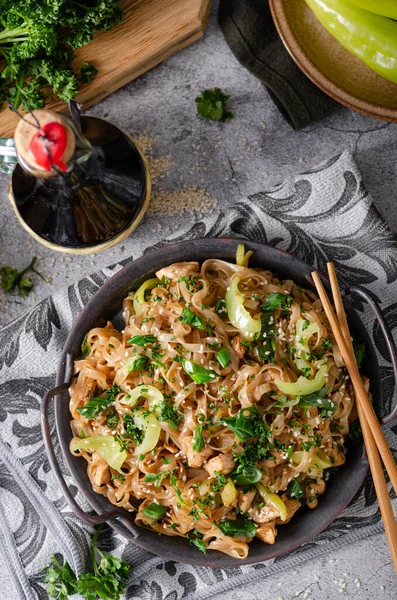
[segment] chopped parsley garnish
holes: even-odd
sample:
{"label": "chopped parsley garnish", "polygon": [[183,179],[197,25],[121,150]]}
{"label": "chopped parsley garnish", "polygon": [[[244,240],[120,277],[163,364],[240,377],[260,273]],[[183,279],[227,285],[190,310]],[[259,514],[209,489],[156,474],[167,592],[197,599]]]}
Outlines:
{"label": "chopped parsley garnish", "polygon": [[227,477],[217,471],[214,473],[217,478],[217,483],[213,484],[212,485],[212,490],[216,493],[221,492],[221,491],[226,484],[227,486],[228,481],[229,481]]}
{"label": "chopped parsley garnish", "polygon": [[179,410],[168,401],[164,400],[159,406],[159,411],[158,418],[160,421],[167,422],[173,431],[178,431],[179,424],[182,419],[182,415],[177,411]]}
{"label": "chopped parsley garnish", "polygon": [[128,413],[124,415],[123,422],[125,433],[125,437],[128,437],[134,440],[137,445],[141,443],[144,437],[144,431],[140,430],[135,424],[132,416]]}

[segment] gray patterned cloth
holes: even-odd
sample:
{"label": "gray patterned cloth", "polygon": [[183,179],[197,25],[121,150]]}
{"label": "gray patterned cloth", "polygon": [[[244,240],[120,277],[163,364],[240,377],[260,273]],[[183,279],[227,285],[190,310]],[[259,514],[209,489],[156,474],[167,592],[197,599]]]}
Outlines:
{"label": "gray patterned cloth", "polygon": [[[47,299],[0,331],[0,563],[7,565],[8,577],[0,577],[2,598],[48,599],[41,581],[41,570],[52,554],[63,554],[77,573],[88,568],[88,541],[92,531],[76,519],[65,502],[49,467],[44,450],[40,427],[39,408],[42,396],[54,383],[57,363],[68,332],[77,315],[101,285],[123,266],[116,264],[80,281],[66,290]],[[343,285],[362,284],[377,296],[391,327],[397,327],[397,244],[392,234],[377,212],[362,182],[361,176],[351,156],[346,152],[271,189],[243,199],[227,214],[218,213],[196,223],[178,236],[178,240],[229,235],[242,236],[286,250],[324,272],[327,260],[333,260]],[[363,488],[350,505],[328,529],[292,553],[264,563],[230,569],[208,569],[166,561],[130,544],[109,528],[103,529],[99,545],[132,563],[133,567],[126,593],[126,599],[139,598],[146,600],[198,600],[291,566],[356,539],[366,537],[382,529],[372,479],[368,477]],[[394,381],[388,355],[378,327],[363,306],[357,306],[378,350],[386,403],[385,410],[389,411],[393,401]],[[157,242],[140,237],[138,230],[134,255],[128,261],[176,239]],[[397,453],[397,426],[392,424],[384,431],[395,457]],[[89,509],[70,480],[70,484],[82,506]],[[395,509],[397,501],[393,495]]]}

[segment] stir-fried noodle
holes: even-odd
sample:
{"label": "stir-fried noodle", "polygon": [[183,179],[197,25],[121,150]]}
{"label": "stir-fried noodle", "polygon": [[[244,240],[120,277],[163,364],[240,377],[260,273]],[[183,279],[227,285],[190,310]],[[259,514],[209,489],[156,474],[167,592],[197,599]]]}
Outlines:
{"label": "stir-fried noodle", "polygon": [[271,272],[247,267],[249,256],[240,245],[236,265],[216,259],[174,264],[161,270],[124,301],[125,328],[121,333],[109,322],[105,328],[93,328],[83,341],[83,356],[75,362],[75,376],[70,389],[73,437],[71,451],[86,458],[92,488],[116,505],[136,513],[135,522],[165,535],[186,537],[200,550],[215,549],[241,559],[248,555],[248,544],[255,536],[267,544],[274,544],[278,526],[287,523],[303,503],[314,509],[326,487],[327,470],[345,463],[344,440],[356,415],[353,392],[344,364],[318,297],[313,292],[297,287],[292,280],[280,281]]}

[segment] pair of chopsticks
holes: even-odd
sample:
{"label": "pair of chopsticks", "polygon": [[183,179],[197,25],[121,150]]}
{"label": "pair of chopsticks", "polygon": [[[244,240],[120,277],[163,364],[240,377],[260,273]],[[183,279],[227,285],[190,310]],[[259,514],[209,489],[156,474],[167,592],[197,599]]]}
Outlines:
{"label": "pair of chopsticks", "polygon": [[370,467],[386,534],[394,566],[397,574],[397,525],[383,471],[381,457],[394,489],[397,495],[397,467],[371,403],[366,392],[357,364],[338,282],[334,266],[331,261],[327,266],[336,313],[335,314],[317,271],[311,274],[328,320],[347,369],[353,386],[359,418]]}

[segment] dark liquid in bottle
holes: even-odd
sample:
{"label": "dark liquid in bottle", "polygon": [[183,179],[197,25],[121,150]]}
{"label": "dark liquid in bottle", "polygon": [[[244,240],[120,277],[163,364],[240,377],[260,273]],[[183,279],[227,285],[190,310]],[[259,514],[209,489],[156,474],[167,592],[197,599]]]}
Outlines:
{"label": "dark liquid in bottle", "polygon": [[46,179],[37,178],[23,170],[18,164],[12,176],[12,191],[16,207],[23,221],[38,235],[49,242],[61,246],[73,248],[80,248],[93,246],[110,241],[119,235],[135,221],[143,210],[147,194],[148,177],[141,154],[129,136],[113,125],[101,119],[90,117],[81,117],[82,134],[92,143],[92,154],[86,162],[75,166],[71,173]]}

